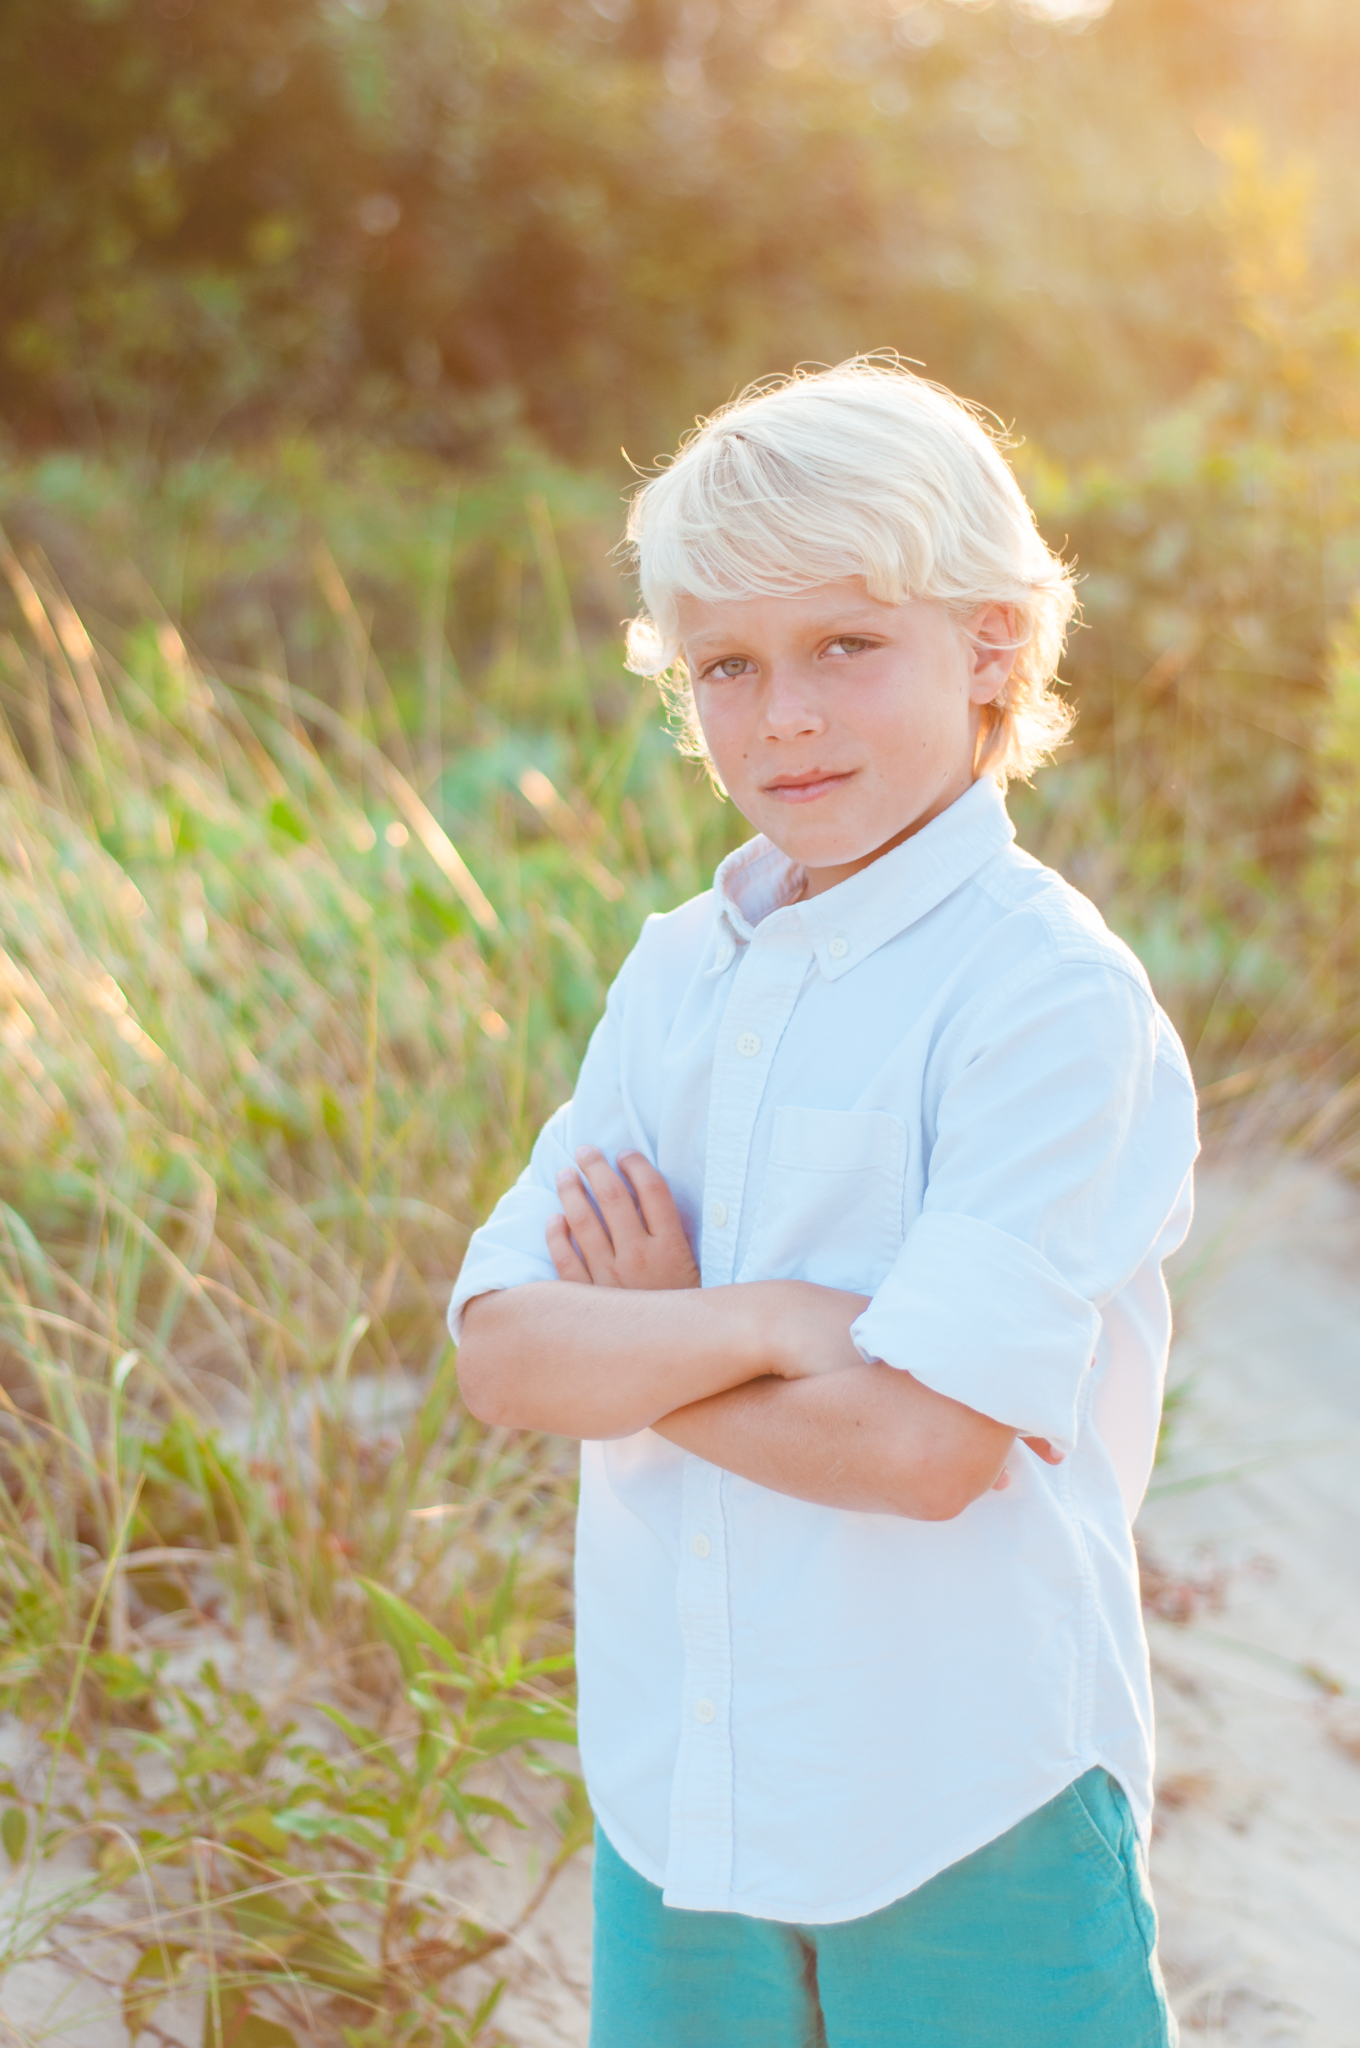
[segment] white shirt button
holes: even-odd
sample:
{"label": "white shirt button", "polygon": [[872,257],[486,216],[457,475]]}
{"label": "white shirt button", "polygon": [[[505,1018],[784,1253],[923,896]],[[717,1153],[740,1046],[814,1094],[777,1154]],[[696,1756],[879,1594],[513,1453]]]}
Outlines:
{"label": "white shirt button", "polygon": [[761,1050],[762,1040],[756,1033],[747,1031],[739,1035],[736,1040],[736,1049],[741,1056],[751,1058],[757,1056]]}
{"label": "white shirt button", "polygon": [[705,1559],[709,1557],[711,1550],[711,1543],[707,1535],[701,1532],[696,1534],[691,1540],[691,1549],[696,1558]]}
{"label": "white shirt button", "polygon": [[831,938],[828,944],[828,952],[831,958],[838,960],[844,958],[849,950],[848,943],[844,937],[838,935]]}
{"label": "white shirt button", "polygon": [[716,1717],[716,1709],[714,1703],[705,1697],[697,1701],[695,1708],[696,1717],[701,1723],[710,1724]]}
{"label": "white shirt button", "polygon": [[709,1220],[713,1226],[720,1229],[724,1227],[728,1218],[728,1210],[726,1204],[721,1201],[715,1201],[710,1204],[709,1211]]}

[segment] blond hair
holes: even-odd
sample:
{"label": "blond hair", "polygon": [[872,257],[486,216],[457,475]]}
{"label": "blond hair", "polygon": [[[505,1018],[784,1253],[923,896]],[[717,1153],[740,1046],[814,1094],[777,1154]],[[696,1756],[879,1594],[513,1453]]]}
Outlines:
{"label": "blond hair", "polygon": [[962,620],[991,602],[1011,608],[1016,624],[1016,658],[1005,688],[984,710],[974,770],[1024,779],[1067,735],[1074,713],[1054,692],[1057,666],[1076,604],[1071,571],[1047,545],[984,414],[890,356],[876,355],[751,386],[697,429],[631,499],[626,542],[638,569],[644,610],[627,628],[628,666],[658,680],[673,710],[683,751],[708,759],[678,641],[677,599],[685,594],[707,601],[798,593],[825,582],[861,576],[873,598],[892,604],[912,598],[941,603]]}

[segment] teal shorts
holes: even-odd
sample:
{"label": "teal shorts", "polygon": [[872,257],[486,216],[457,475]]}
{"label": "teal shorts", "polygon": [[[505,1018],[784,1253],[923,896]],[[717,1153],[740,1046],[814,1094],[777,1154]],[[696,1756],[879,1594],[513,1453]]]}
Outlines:
{"label": "teal shorts", "polygon": [[869,1916],[833,1925],[801,1925],[665,1907],[660,1890],[636,1873],[596,1830],[594,1963],[590,2048],[1170,2048],[1177,2038],[1155,1954],[1156,1925],[1142,1852],[1123,1791],[1104,1770],[1094,1769],[998,1839],[943,1871],[910,1895]]}

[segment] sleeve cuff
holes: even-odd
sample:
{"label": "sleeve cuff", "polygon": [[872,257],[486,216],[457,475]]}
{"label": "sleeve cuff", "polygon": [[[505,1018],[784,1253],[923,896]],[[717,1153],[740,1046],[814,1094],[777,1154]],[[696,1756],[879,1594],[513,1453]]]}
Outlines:
{"label": "sleeve cuff", "polygon": [[1068,1453],[1074,1448],[1080,1399],[1101,1326],[1099,1314],[1038,1251],[997,1227],[967,1216],[927,1212],[916,1221],[890,1273],[850,1333],[863,1358],[907,1370],[924,1384],[1026,1435],[1043,1436]]}
{"label": "sleeve cuff", "polygon": [[[459,1341],[464,1310],[470,1301],[482,1294],[558,1277],[546,1249],[544,1234],[548,1220],[560,1211],[559,1201],[546,1190],[521,1185],[514,1190],[513,1216],[503,1215],[500,1210],[472,1236],[450,1300],[447,1316],[449,1332],[455,1344]],[[525,1247],[536,1240],[544,1249],[536,1255]]]}

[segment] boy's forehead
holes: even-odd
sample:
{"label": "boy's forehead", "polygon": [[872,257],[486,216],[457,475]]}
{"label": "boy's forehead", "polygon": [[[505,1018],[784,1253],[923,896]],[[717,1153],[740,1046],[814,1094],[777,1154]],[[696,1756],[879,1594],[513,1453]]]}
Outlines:
{"label": "boy's forehead", "polygon": [[814,626],[878,617],[900,608],[872,597],[861,577],[855,577],[816,585],[792,594],[755,594],[719,599],[701,598],[689,593],[678,593],[675,601],[677,620],[682,638],[689,643],[738,629]]}

